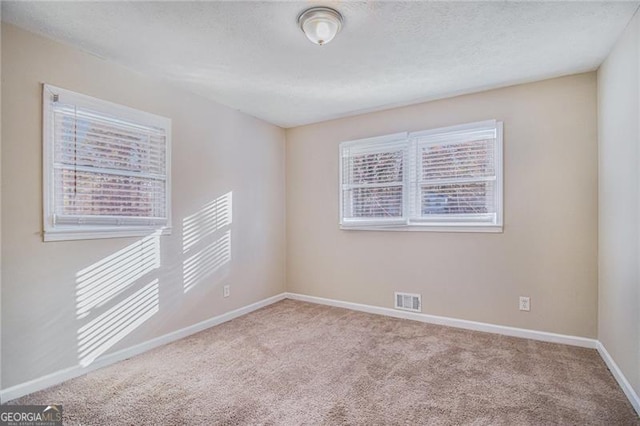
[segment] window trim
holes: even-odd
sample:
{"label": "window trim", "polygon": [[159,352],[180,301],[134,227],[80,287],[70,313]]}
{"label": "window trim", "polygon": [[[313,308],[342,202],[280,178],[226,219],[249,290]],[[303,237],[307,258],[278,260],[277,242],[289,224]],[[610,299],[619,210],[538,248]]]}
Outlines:
{"label": "window trim", "polygon": [[[504,200],[503,185],[504,166],[503,159],[503,122],[494,119],[413,132],[404,132],[375,137],[342,142],[339,147],[339,225],[341,230],[360,231],[398,231],[461,232],[486,233],[503,233]],[[495,222],[464,222],[448,221],[436,222],[417,217],[411,217],[409,210],[416,201],[409,199],[417,195],[412,192],[411,172],[404,175],[403,208],[403,219],[390,219],[387,225],[383,220],[350,220],[348,224],[344,222],[343,177],[343,147],[356,146],[361,144],[387,141],[391,141],[404,134],[407,141],[407,153],[412,149],[418,149],[415,139],[426,136],[433,137],[440,135],[446,140],[455,137],[455,133],[466,134],[474,130],[480,131],[495,130],[496,134],[495,150],[496,196],[496,217]],[[418,164],[408,164],[406,170],[413,170]],[[411,156],[406,154],[405,161]],[[417,180],[413,186],[418,185]]]}
{"label": "window trim", "polygon": [[[172,230],[171,211],[171,119],[61,88],[43,82],[42,87],[42,98],[43,108],[42,112],[43,182],[43,238],[44,242],[57,241],[133,237],[146,236],[154,232],[160,235],[170,235]],[[54,159],[52,95],[73,98],[74,104],[103,112],[110,115],[124,117],[133,122],[139,122],[164,128],[166,132],[166,174],[165,185],[166,225],[110,225],[54,224],[55,203],[54,196],[54,187],[55,183],[53,163]]]}

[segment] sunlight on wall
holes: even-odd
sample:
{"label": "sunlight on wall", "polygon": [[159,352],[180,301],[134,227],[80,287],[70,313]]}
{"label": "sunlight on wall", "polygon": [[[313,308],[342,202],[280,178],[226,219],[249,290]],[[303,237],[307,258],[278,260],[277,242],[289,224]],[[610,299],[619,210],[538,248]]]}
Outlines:
{"label": "sunlight on wall", "polygon": [[91,321],[78,330],[78,349],[80,365],[84,367],[89,365],[98,357],[159,311],[159,280],[155,279],[148,284]]}
{"label": "sunlight on wall", "polygon": [[219,270],[224,265],[230,261],[231,235],[231,231],[227,230],[220,238],[188,258],[183,263],[184,292],[188,291],[200,281]]}
{"label": "sunlight on wall", "polygon": [[199,211],[183,219],[183,253],[186,253],[189,249],[224,227],[231,225],[232,221],[232,192],[229,192],[204,205]]}
{"label": "sunlight on wall", "polygon": [[86,317],[92,309],[100,307],[123,291],[134,282],[151,271],[160,267],[160,231],[157,232],[142,239],[88,267],[76,273],[76,313],[78,320]]}
{"label": "sunlight on wall", "polygon": [[232,192],[228,192],[203,206],[198,212],[184,218],[183,223],[183,253],[187,256],[183,262],[183,280],[184,292],[186,293],[206,278],[213,278],[219,281],[229,272],[225,267],[231,260],[231,235],[232,213]]}

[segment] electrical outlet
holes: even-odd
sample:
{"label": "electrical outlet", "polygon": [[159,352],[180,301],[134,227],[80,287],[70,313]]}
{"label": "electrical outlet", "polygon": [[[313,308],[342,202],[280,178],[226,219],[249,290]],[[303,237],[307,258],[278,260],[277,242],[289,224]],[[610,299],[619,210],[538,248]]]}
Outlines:
{"label": "electrical outlet", "polygon": [[223,288],[223,297],[227,298],[228,297],[230,296],[230,287],[229,285],[225,285]]}
{"label": "electrical outlet", "polygon": [[530,311],[530,298],[521,296],[519,299],[519,309],[522,311]]}

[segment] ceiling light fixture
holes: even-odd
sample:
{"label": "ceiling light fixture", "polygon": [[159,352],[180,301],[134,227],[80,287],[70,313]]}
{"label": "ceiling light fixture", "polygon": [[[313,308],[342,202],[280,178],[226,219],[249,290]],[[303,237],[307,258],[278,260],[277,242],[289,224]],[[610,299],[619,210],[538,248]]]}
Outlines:
{"label": "ceiling light fixture", "polygon": [[301,29],[309,40],[314,43],[319,45],[323,45],[331,41],[341,29],[343,24],[343,17],[338,11],[327,7],[313,7],[302,12],[298,18],[298,23]]}

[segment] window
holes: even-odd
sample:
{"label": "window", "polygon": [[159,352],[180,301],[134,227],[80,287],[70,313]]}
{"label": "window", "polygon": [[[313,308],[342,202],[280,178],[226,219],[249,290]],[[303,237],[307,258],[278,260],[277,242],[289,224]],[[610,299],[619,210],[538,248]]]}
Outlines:
{"label": "window", "polygon": [[170,147],[171,123],[169,119],[44,84],[43,96],[44,236],[45,241],[148,235],[150,231],[170,232]]}
{"label": "window", "polygon": [[340,167],[341,227],[347,229],[470,231],[500,232],[502,228],[502,123],[493,120],[476,123],[412,133],[401,133],[356,141],[344,142],[340,145],[341,163]]}

